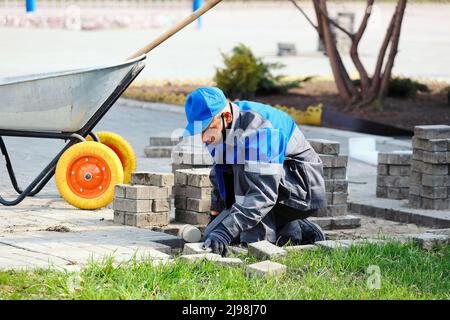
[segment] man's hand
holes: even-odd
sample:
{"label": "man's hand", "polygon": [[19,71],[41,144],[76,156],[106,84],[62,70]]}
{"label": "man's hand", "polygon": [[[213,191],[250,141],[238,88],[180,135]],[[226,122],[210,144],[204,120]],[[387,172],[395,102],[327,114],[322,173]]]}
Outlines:
{"label": "man's hand", "polygon": [[208,234],[203,245],[203,249],[211,248],[213,253],[219,254],[223,256],[226,256],[228,252],[228,247],[232,239],[230,234],[222,224],[219,224],[215,229]]}

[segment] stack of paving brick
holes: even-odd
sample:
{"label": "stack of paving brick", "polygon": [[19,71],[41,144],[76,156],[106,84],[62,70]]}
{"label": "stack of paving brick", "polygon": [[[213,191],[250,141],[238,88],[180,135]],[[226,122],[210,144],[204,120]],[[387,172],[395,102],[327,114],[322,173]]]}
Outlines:
{"label": "stack of paving brick", "polygon": [[140,227],[163,226],[168,225],[170,220],[170,199],[174,182],[174,175],[170,173],[137,172],[132,174],[131,179],[131,185],[115,185],[115,197],[113,206],[114,210],[114,223]]}
{"label": "stack of paving brick", "polygon": [[170,158],[174,147],[176,145],[181,141],[181,137],[174,137],[176,138],[168,137],[161,137],[150,137],[149,145],[144,150],[146,157],[151,158]]}
{"label": "stack of paving brick", "polygon": [[413,155],[409,194],[409,203],[416,208],[440,210],[446,210],[450,209],[450,126],[444,125],[431,125],[429,126],[416,126],[414,131],[413,144]]}
{"label": "stack of paving brick", "polygon": [[346,170],[348,159],[348,157],[343,155],[339,155],[340,150],[340,146],[339,142],[320,139],[307,139],[313,148],[319,155],[323,163],[323,167],[327,200],[328,206],[318,211],[317,216],[338,216],[345,215],[347,211],[348,183],[346,179]]}
{"label": "stack of paving brick", "polygon": [[378,154],[377,181],[376,196],[381,198],[400,199],[408,199],[409,195],[409,189],[412,155],[412,151],[396,151],[392,152],[384,152]]}
{"label": "stack of paving brick", "polygon": [[205,168],[212,168],[213,160],[210,154],[200,141],[195,141],[193,137],[185,139],[173,148],[172,153],[172,171],[175,175],[175,171],[180,169]]}
{"label": "stack of paving brick", "polygon": [[206,225],[209,221],[211,197],[211,190],[212,190],[209,178],[210,168],[204,169],[180,169],[175,172],[175,185],[174,189],[175,205],[175,221],[196,225]]}

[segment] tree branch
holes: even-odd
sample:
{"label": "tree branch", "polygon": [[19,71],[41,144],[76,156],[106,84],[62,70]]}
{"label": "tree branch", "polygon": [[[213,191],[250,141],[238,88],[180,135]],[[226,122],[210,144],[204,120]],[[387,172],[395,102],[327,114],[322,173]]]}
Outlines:
{"label": "tree branch", "polygon": [[381,47],[378,56],[376,65],[372,79],[372,83],[371,90],[374,94],[379,89],[381,77],[382,68],[383,66],[384,60],[388,46],[393,34],[395,18],[396,18],[396,13],[394,12],[387,30]]}
{"label": "tree branch", "polygon": [[319,31],[318,26],[316,26],[304,11],[297,3],[295,0],[289,0],[302,14],[311,25],[316,31]]}
{"label": "tree branch", "polygon": [[383,96],[386,94],[389,81],[391,77],[391,73],[394,63],[395,57],[398,51],[398,47],[401,29],[402,23],[403,18],[407,2],[407,0],[400,0],[396,8],[396,17],[394,25],[394,30],[391,43],[389,56],[385,68],[384,73],[382,77],[379,95]]}
{"label": "tree branch", "polygon": [[358,52],[358,46],[367,26],[371,14],[372,6],[375,0],[368,0],[367,3],[366,10],[358,30],[352,39],[352,43],[350,51],[350,55],[353,62],[360,76],[361,82],[361,93],[364,98],[369,90],[370,92],[370,79],[366,70],[359,57]]}
{"label": "tree branch", "polygon": [[336,27],[338,29],[344,33],[352,39],[354,38],[354,34],[350,32],[342,27],[332,19],[328,16],[327,12],[319,5],[318,0],[313,0],[314,3],[317,4],[317,7],[320,11],[321,15],[327,19],[329,23],[330,23]]}

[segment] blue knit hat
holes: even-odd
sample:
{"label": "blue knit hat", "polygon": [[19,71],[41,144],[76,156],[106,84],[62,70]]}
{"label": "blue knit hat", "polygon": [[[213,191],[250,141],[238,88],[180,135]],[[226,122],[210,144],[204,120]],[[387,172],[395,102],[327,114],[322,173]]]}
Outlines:
{"label": "blue knit hat", "polygon": [[219,88],[213,87],[202,87],[204,88],[199,88],[193,91],[188,97],[185,104],[185,111],[188,124],[187,124],[185,136],[198,134],[205,130],[217,114],[225,108],[228,102],[223,92]]}

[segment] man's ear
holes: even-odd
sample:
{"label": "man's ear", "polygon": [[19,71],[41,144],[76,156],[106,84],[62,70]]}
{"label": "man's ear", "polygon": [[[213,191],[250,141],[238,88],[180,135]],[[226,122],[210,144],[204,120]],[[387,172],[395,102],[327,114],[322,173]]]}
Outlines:
{"label": "man's ear", "polygon": [[224,117],[227,123],[231,123],[232,121],[232,113],[228,111],[225,111],[223,114]]}

